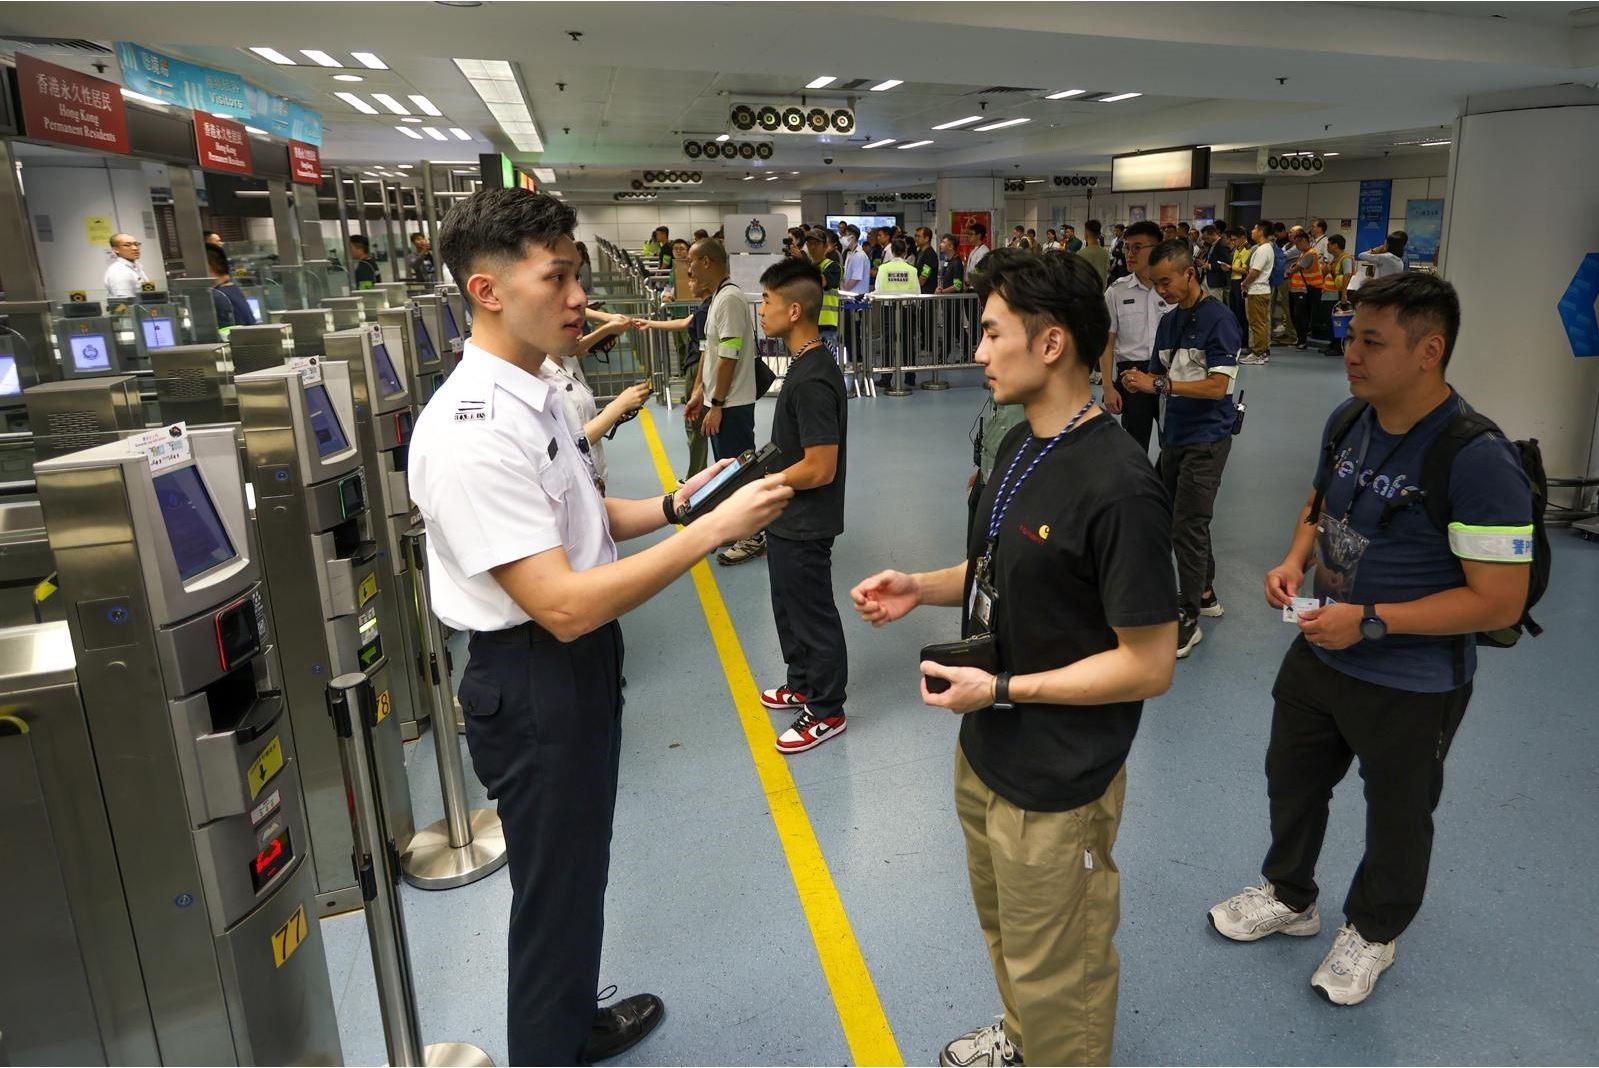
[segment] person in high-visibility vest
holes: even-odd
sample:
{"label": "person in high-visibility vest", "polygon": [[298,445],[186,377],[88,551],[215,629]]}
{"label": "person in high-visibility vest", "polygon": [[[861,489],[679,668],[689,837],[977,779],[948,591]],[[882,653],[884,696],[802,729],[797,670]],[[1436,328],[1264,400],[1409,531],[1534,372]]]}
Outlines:
{"label": "person in high-visibility vest", "polygon": [[[1346,238],[1339,233],[1327,236],[1327,258],[1322,277],[1322,291],[1321,298],[1324,304],[1330,304],[1334,313],[1345,306],[1348,300],[1347,293],[1354,266],[1354,257],[1346,251]],[[1343,357],[1343,340],[1333,328],[1331,341],[1326,351],[1329,356]]]}
{"label": "person in high-visibility vest", "polygon": [[1319,302],[1323,283],[1323,271],[1310,234],[1297,226],[1292,235],[1295,251],[1287,272],[1291,314],[1297,339],[1294,348],[1302,351],[1308,348],[1312,313],[1312,301]]}
{"label": "person in high-visibility vest", "polygon": [[842,267],[838,257],[835,235],[830,231],[815,228],[806,235],[806,253],[820,271],[823,279],[823,301],[819,316],[820,333],[824,343],[836,352],[838,345],[838,333],[840,306],[839,288],[842,280]]}
{"label": "person in high-visibility vest", "polygon": [[[906,260],[910,245],[902,238],[893,238],[889,245],[887,254],[877,269],[874,294],[889,295],[920,295],[920,289],[915,266]],[[907,371],[904,375],[904,384],[909,387],[915,385],[915,371]],[[878,387],[884,389],[890,388],[891,376],[886,374],[879,377]],[[891,337],[893,332],[889,328],[886,335]],[[884,324],[891,323],[893,319],[887,319]]]}

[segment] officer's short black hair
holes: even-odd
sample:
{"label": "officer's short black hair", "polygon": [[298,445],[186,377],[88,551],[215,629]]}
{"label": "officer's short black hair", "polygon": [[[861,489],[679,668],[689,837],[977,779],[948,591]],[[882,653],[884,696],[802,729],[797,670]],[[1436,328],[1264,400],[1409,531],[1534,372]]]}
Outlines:
{"label": "officer's short black hair", "polygon": [[359,249],[365,253],[370,253],[370,243],[367,237],[361,234],[352,234],[349,239],[349,243],[354,247]]}
{"label": "officer's short black hair", "polygon": [[1358,289],[1350,292],[1349,297],[1354,307],[1395,308],[1398,323],[1405,328],[1410,345],[1416,345],[1429,331],[1441,334],[1444,340],[1442,367],[1447,367],[1459,333],[1461,314],[1458,295],[1451,283],[1431,273],[1406,271],[1366,282]]}
{"label": "officer's short black hair", "polygon": [[1085,368],[1095,368],[1109,337],[1109,315],[1104,302],[1104,289],[1094,268],[1079,256],[1049,255],[1017,249],[1000,249],[985,257],[975,280],[976,291],[983,302],[996,293],[1024,320],[1030,341],[1050,325],[1061,325],[1072,337],[1077,359]]}
{"label": "officer's short black hair", "polygon": [[1186,240],[1179,238],[1160,242],[1149,254],[1148,264],[1151,269],[1160,262],[1171,262],[1179,272],[1194,266],[1193,255],[1191,247]]}
{"label": "officer's short black hair", "polygon": [[439,229],[438,253],[463,289],[477,264],[488,258],[506,259],[526,256],[530,244],[552,250],[561,239],[574,237],[576,212],[561,200],[549,195],[520,188],[483,189],[458,201],[447,213]]}
{"label": "officer's short black hair", "polygon": [[1162,228],[1153,221],[1145,219],[1131,224],[1125,229],[1123,236],[1124,240],[1129,241],[1136,237],[1144,237],[1148,238],[1157,244],[1163,240]]}
{"label": "officer's short black hair", "polygon": [[760,277],[760,283],[764,289],[777,293],[786,299],[801,304],[803,318],[812,323],[818,322],[823,300],[823,276],[816,265],[808,261],[795,258],[787,258],[779,260],[766,269]]}

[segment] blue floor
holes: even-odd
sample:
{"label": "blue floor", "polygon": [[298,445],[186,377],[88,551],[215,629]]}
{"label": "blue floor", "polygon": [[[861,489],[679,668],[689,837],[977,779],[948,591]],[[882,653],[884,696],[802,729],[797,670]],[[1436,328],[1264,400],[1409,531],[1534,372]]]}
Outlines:
{"label": "blue floor", "polygon": [[[1130,760],[1127,808],[1116,855],[1123,873],[1122,984],[1115,1057],[1118,1063],[1543,1064],[1592,1062],[1599,1048],[1599,932],[1592,889],[1599,882],[1598,547],[1556,530],[1555,581],[1538,614],[1548,633],[1511,651],[1484,651],[1475,697],[1449,761],[1427,903],[1369,1003],[1337,1010],[1311,994],[1307,979],[1327,947],[1362,843],[1363,806],[1354,774],[1339,788],[1320,872],[1329,924],[1319,938],[1227,944],[1207,929],[1205,909],[1255,878],[1267,838],[1263,764],[1273,675],[1292,634],[1260,595],[1261,574],[1280,560],[1311,475],[1318,428],[1345,390],[1340,364],[1311,354],[1279,353],[1268,367],[1244,369],[1248,428],[1233,450],[1214,525],[1224,620],[1205,620],[1206,637],[1167,695],[1149,704]],[[630,681],[602,982],[662,994],[669,1014],[658,1032],[616,1064],[845,1064],[850,1056],[691,582],[686,577],[624,620]],[[917,699],[916,649],[955,636],[955,612],[925,609],[881,632],[846,618],[852,669],[848,733],[789,764],[906,1064],[934,1064],[943,1042],[998,1012],[998,1000],[971,904],[950,792],[956,721]],[[854,582],[881,568],[924,569],[960,560],[971,449],[966,435],[983,394],[963,389],[851,402],[847,530],[835,547],[835,591],[842,607]],[[503,990],[509,885],[506,873],[441,894],[404,890],[425,1041],[473,1041],[505,1066]],[[348,1064],[385,1061],[363,924],[358,914],[323,921]],[[764,565],[714,569],[749,662],[763,685],[782,681]],[[644,497],[660,493],[637,425],[608,445],[614,494]],[[441,816],[430,735],[409,753],[418,826]],[[678,417],[652,409],[675,466],[687,461]],[[468,768],[475,805],[485,802]]]}

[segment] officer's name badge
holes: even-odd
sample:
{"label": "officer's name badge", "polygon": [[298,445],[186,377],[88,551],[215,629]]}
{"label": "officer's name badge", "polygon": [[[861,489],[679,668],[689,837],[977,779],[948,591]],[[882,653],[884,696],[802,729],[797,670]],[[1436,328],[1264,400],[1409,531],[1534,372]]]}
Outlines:
{"label": "officer's name badge", "polygon": [[487,403],[483,401],[465,400],[459,403],[454,413],[454,421],[463,422],[487,421],[489,417],[489,411]]}

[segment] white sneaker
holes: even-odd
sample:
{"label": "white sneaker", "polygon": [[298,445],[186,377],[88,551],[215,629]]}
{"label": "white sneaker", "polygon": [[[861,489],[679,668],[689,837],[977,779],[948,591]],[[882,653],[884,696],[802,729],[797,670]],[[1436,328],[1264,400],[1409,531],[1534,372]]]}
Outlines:
{"label": "white sneaker", "polygon": [[1004,1031],[1003,1015],[994,1023],[963,1034],[946,1045],[940,1053],[939,1064],[944,1068],[971,1068],[975,1066],[1011,1066],[1024,1064],[1021,1053],[1009,1040]]}
{"label": "white sneaker", "polygon": [[1351,923],[1345,923],[1339,930],[1332,947],[1311,977],[1311,987],[1331,1004],[1347,1006],[1359,1004],[1370,995],[1380,974],[1393,963],[1395,956],[1394,942],[1384,943],[1369,942],[1362,937]]}
{"label": "white sneaker", "polygon": [[1318,908],[1314,903],[1303,912],[1296,912],[1277,898],[1270,882],[1264,879],[1261,885],[1250,887],[1211,908],[1208,913],[1209,922],[1219,934],[1236,941],[1251,942],[1276,933],[1300,937],[1312,936],[1319,933],[1321,925]]}

